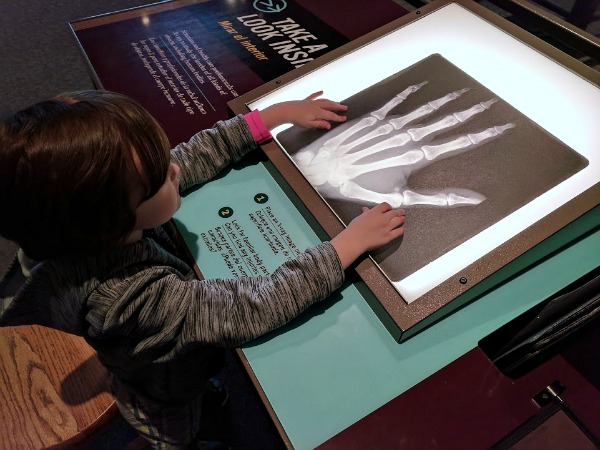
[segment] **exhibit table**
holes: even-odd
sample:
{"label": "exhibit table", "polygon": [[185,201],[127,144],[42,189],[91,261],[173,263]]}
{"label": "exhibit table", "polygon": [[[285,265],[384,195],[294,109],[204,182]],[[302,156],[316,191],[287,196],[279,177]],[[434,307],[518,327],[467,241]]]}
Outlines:
{"label": "exhibit table", "polygon": [[[383,78],[401,75],[434,53],[468,75],[447,77],[464,82],[470,75],[476,82],[474,91],[496,94],[507,112],[512,107],[508,131],[494,151],[502,151],[502,140],[516,156],[530,131],[539,125],[581,157],[580,164],[541,193],[536,191],[489,224],[466,265],[442,276],[444,303],[452,304],[455,294],[469,293],[450,314],[423,321],[437,307],[428,299],[424,315],[417,297],[406,310],[419,321],[419,330],[401,342],[382,312],[373,301],[372,289],[359,270],[350,270],[344,287],[282,328],[244,346],[239,353],[287,447],[312,450],[477,347],[478,341],[588,272],[600,266],[600,209],[597,196],[598,154],[594,146],[600,140],[597,129],[599,75],[591,82],[573,75],[568,57],[546,58],[508,33],[490,29],[485,20],[463,26],[456,21],[430,14],[436,5],[412,12],[397,29],[385,24],[378,32],[392,36],[393,45],[371,46],[372,34],[347,30],[340,15],[330,14],[317,2],[303,0],[294,5],[295,27],[303,27],[315,13],[332,27],[318,37],[334,49],[286,74],[285,66],[269,73],[258,48],[237,45],[249,35],[257,43],[265,27],[280,26],[287,19],[247,10],[257,6],[244,1],[231,10],[220,10],[215,2],[175,2],[74,23],[74,30],[100,86],[133,95],[160,118],[173,141],[188,136],[211,117],[222,118],[226,102],[265,80],[262,93],[246,105],[260,108],[269,102],[303,97],[321,88],[336,100],[358,98],[359,91],[379,84]],[[204,278],[245,276],[268,273],[306,248],[328,238],[333,233],[285,176],[268,149],[246,159],[214,180],[186,194],[174,219],[196,264],[197,273]],[[358,50],[360,71],[336,63],[350,53],[348,45]],[[140,82],[132,83],[113,68],[127,66]],[[458,290],[443,277],[454,278],[457,272],[466,284]],[[321,78],[318,69],[329,64],[336,68]],[[209,115],[205,106],[216,98],[222,99]],[[444,95],[444,78],[430,82]],[[513,128],[526,132],[519,139],[509,138]],[[476,100],[484,110],[492,104],[483,97]],[[482,289],[480,281],[494,278],[495,282]],[[462,13],[452,4],[450,14],[460,18]],[[401,29],[413,19],[418,26]],[[290,63],[279,54],[278,65]],[[568,210],[566,215],[556,213],[555,209]],[[278,91],[289,82],[292,89]],[[510,169],[504,183],[511,184]],[[519,245],[510,246],[516,235]]]}

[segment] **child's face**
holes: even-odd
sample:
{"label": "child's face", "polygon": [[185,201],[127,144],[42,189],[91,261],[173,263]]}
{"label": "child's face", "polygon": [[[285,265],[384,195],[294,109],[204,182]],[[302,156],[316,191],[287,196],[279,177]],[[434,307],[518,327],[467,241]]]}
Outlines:
{"label": "child's face", "polygon": [[156,227],[168,222],[179,208],[181,204],[181,198],[179,194],[179,178],[180,168],[176,164],[171,163],[164,183],[155,195],[141,202],[136,209],[136,219],[135,230],[142,230]]}

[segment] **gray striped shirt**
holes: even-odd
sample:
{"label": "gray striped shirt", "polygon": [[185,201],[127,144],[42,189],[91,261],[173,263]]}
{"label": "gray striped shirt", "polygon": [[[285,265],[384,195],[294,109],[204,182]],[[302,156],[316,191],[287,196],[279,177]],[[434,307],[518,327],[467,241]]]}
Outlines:
{"label": "gray striped shirt", "polygon": [[[209,377],[213,376],[221,353],[219,347],[239,345],[279,327],[298,315],[313,303],[326,298],[343,283],[344,273],[334,248],[328,241],[309,249],[281,266],[271,275],[230,279],[198,280],[177,249],[173,224],[169,223],[162,227],[146,231],[142,240],[126,247],[113,248],[92,256],[56,258],[38,263],[0,317],[0,325],[40,324],[83,336],[98,353],[100,359],[115,377],[120,405],[129,405],[134,398],[138,407],[148,405],[147,412],[163,409],[162,404],[181,405],[183,414],[191,399],[200,392]],[[196,134],[189,142],[172,149],[172,158],[181,168],[181,190],[205,182],[256,146],[244,119],[239,116]]]}

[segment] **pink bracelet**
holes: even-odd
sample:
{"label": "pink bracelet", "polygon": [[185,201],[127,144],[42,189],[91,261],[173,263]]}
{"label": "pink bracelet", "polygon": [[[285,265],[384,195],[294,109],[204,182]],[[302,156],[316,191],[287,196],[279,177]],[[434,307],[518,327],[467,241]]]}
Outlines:
{"label": "pink bracelet", "polygon": [[272,139],[272,135],[265,125],[262,119],[258,110],[254,110],[244,115],[244,117],[250,129],[252,135],[257,143],[261,144],[271,139]]}

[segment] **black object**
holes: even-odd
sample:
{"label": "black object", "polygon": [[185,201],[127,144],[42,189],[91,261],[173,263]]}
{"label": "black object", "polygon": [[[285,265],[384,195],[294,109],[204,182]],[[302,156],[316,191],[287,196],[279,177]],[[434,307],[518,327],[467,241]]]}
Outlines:
{"label": "black object", "polygon": [[600,316],[600,267],[597,267],[539,304],[514,319],[481,340],[479,346],[501,372],[509,377],[516,378],[526,373],[558,352],[573,337]]}
{"label": "black object", "polygon": [[568,448],[589,449],[600,449],[600,442],[564,401],[559,395],[566,389],[558,379],[540,391],[533,399],[541,409],[539,413],[520,425],[490,448],[494,450],[506,450],[517,448],[521,450],[538,449],[544,443],[553,442],[556,448],[564,448],[567,444]]}

